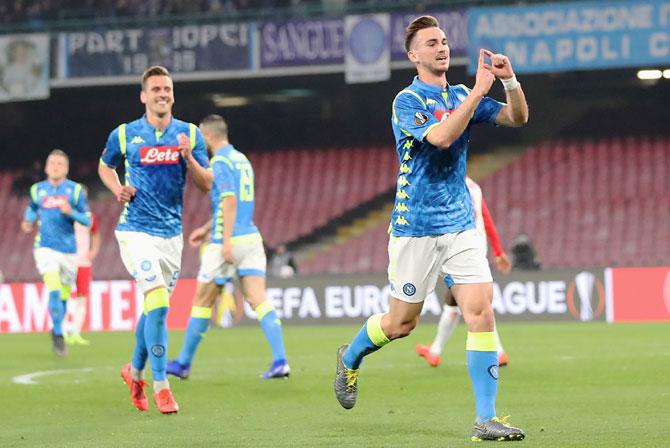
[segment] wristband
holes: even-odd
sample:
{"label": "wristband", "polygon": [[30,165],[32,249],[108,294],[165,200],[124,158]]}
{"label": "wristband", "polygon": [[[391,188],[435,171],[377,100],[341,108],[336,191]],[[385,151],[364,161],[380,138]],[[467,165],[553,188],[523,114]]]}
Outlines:
{"label": "wristband", "polygon": [[516,77],[516,75],[514,75],[510,78],[506,79],[500,79],[504,87],[504,91],[509,91],[517,89],[517,88],[521,86]]}

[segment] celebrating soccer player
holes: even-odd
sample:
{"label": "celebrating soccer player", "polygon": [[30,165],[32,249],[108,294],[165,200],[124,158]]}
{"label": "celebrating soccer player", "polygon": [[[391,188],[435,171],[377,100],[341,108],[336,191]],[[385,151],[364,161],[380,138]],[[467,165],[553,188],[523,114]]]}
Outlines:
{"label": "celebrating soccer player", "polygon": [[[434,17],[424,15],[411,22],[406,31],[405,47],[409,58],[416,66],[418,75],[410,85],[397,94],[392,105],[392,123],[400,164],[395,205],[392,215],[388,273],[391,289],[388,313],[372,315],[350,344],[338,349],[335,391],[337,399],[344,408],[353,408],[357,397],[359,369],[364,357],[394,340],[408,335],[416,325],[425,297],[433,291],[438,277],[450,288],[462,312],[468,331],[466,346],[468,371],[473,385],[477,413],[471,440],[520,440],[526,436],[522,430],[509,425],[504,418],[498,418],[495,409],[498,381],[498,363],[494,333],[494,318],[492,306],[492,277],[485,255],[484,245],[475,228],[473,206],[465,181],[467,147],[471,124],[490,123],[506,126],[521,126],[528,121],[528,109],[522,89],[514,74],[510,60],[506,56],[480,49],[475,84],[472,89],[446,82],[450,56],[447,38]],[[506,93],[506,105],[486,96],[496,78],[501,79]]]}
{"label": "celebrating soccer player", "polygon": [[[132,403],[141,411],[148,410],[148,401],[144,389],[144,371],[146,362],[149,357],[153,377],[154,399],[161,413],[177,413],[179,408],[172,395],[166,374],[168,341],[167,322],[170,295],[179,275],[183,243],[182,232],[182,201],[187,169],[198,188],[207,193],[211,187],[212,175],[208,170],[207,150],[201,133],[196,125],[178,120],[171,115],[174,101],[173,83],[169,73],[164,67],[152,66],[142,76],[140,98],[146,109],[145,116],[126,124],[122,124],[111,132],[100,160],[99,175],[103,182],[124,206],[115,231],[123,263],[144,294],[144,312],[136,325],[136,342],[131,362],[123,367],[121,373],[130,390]],[[125,183],[121,184],[115,168],[123,163],[125,167]]]}

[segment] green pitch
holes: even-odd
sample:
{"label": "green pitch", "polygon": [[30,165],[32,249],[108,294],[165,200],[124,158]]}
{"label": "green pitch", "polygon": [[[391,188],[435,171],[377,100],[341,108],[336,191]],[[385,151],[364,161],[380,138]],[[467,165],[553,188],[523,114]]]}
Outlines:
{"label": "green pitch", "polygon": [[[151,411],[143,414],[133,408],[118,373],[121,365],[128,361],[134,337],[129,333],[89,334],[91,347],[73,347],[67,359],[57,359],[51,354],[48,334],[0,335],[0,447],[8,447],[270,447],[454,447],[474,445],[469,440],[474,406],[464,360],[465,327],[459,327],[445,353],[446,363],[433,369],[414,354],[414,344],[432,340],[433,324],[423,324],[408,338],[395,342],[367,358],[362,367],[358,405],[348,412],[338,406],[332,389],[337,345],[350,341],[357,327],[285,327],[285,339],[292,369],[290,380],[259,381],[271,358],[259,328],[212,329],[204,340],[188,381],[172,380],[172,388],[182,411],[176,416],[161,416],[150,398]],[[667,427],[670,404],[670,324],[543,324],[501,324],[500,330],[511,364],[500,372],[499,415],[512,414],[512,423],[526,429],[527,437],[522,445],[540,447],[669,447]],[[64,369],[31,378],[38,384],[22,385],[12,382],[17,375]],[[170,355],[177,355],[184,332],[171,333]]]}

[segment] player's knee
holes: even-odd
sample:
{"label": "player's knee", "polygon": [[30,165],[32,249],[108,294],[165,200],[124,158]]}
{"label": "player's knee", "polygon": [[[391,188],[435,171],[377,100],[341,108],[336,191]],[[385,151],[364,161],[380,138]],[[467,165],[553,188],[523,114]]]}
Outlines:
{"label": "player's knee", "polygon": [[388,332],[387,336],[390,340],[401,338],[408,336],[411,332],[416,326],[418,321],[417,319],[413,319],[409,321],[404,321],[393,323],[386,329]]}

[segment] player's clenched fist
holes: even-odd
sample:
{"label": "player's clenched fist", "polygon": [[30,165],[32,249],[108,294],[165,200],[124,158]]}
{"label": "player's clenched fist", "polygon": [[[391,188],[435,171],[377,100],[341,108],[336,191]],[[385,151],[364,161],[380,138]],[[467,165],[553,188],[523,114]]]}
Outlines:
{"label": "player's clenched fist", "polygon": [[189,137],[182,133],[178,134],[178,147],[180,151],[182,156],[186,161],[192,157],[192,150]]}
{"label": "player's clenched fist", "polygon": [[136,193],[136,188],[131,186],[124,185],[117,191],[116,195],[117,201],[121,202],[126,203],[130,202]]}

